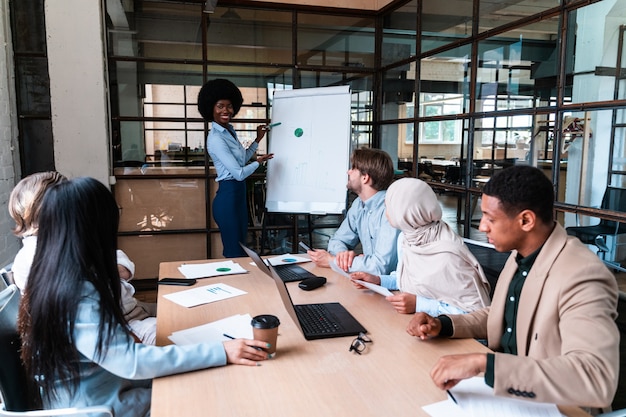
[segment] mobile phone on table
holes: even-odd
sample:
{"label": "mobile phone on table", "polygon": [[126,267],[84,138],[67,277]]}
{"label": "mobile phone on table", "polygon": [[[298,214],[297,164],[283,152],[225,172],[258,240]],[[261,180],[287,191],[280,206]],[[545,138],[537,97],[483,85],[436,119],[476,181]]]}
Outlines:
{"label": "mobile phone on table", "polygon": [[164,278],[160,280],[159,279],[158,284],[167,285],[172,285],[189,286],[193,285],[196,283],[196,279],[176,278]]}
{"label": "mobile phone on table", "polygon": [[304,243],[301,241],[300,240],[299,245],[300,247],[306,251],[311,251],[312,249]]}

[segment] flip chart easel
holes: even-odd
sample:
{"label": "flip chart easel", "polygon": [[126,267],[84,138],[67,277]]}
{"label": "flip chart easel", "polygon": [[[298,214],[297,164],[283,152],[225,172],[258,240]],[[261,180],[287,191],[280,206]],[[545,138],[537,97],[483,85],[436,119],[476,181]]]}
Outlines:
{"label": "flip chart easel", "polygon": [[276,91],[273,96],[272,109],[272,123],[281,123],[270,130],[268,141],[268,152],[274,153],[274,158],[268,161],[267,172],[267,185],[265,209],[269,213],[285,213],[294,214],[294,240],[297,239],[297,215],[306,214],[309,226],[309,237],[311,228],[311,215],[342,214],[346,211],[347,197],[346,185],[350,154],[351,116],[351,96],[349,86],[326,87]]}
{"label": "flip chart easel", "polygon": [[321,214],[341,214],[346,208],[346,184],[349,161],[351,125],[350,114],[351,99],[349,86],[339,86],[291,90],[284,90],[275,92],[272,105],[272,123],[282,123],[269,131],[269,152],[274,154],[274,158],[268,161],[266,208],[268,212]]}

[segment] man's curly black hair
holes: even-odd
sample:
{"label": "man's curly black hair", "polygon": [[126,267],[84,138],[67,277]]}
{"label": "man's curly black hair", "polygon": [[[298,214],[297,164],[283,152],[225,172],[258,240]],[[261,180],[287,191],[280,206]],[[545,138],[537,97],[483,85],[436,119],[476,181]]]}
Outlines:
{"label": "man's curly black hair", "polygon": [[223,79],[215,79],[207,82],[203,85],[198,95],[198,108],[199,112],[205,120],[210,122],[214,121],[213,110],[216,103],[220,100],[229,100],[233,106],[234,112],[233,116],[235,116],[239,111],[243,103],[243,98],[241,92],[237,86],[229,80]]}
{"label": "man's curly black hair", "polygon": [[549,224],[553,221],[554,188],[551,182],[541,170],[532,166],[517,165],[504,169],[491,177],[482,190],[483,194],[499,199],[503,211],[511,218],[526,209],[533,211],[544,223]]}

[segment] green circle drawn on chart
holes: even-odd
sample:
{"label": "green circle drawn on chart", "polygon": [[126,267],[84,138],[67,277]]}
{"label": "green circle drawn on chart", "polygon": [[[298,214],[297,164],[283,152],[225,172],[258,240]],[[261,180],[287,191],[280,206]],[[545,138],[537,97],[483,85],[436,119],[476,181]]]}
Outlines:
{"label": "green circle drawn on chart", "polygon": [[227,272],[231,270],[230,268],[224,267],[219,267],[221,268],[217,268],[216,271],[221,272]]}
{"label": "green circle drawn on chart", "polygon": [[295,128],[294,135],[297,137],[301,137],[303,134],[303,129],[301,128],[297,128],[296,130]]}

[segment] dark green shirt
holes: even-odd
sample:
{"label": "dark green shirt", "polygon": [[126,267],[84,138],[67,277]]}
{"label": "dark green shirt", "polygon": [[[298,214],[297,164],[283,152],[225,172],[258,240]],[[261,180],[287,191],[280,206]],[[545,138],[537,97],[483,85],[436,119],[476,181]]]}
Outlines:
{"label": "dark green shirt", "polygon": [[[516,332],[516,321],[518,310],[520,297],[525,280],[537,257],[542,248],[540,248],[528,256],[523,258],[518,252],[516,259],[518,267],[509,285],[504,312],[504,328],[500,343],[501,352],[517,355]],[[485,381],[489,386],[493,387],[494,383],[494,372],[495,354],[488,354],[485,375]]]}

